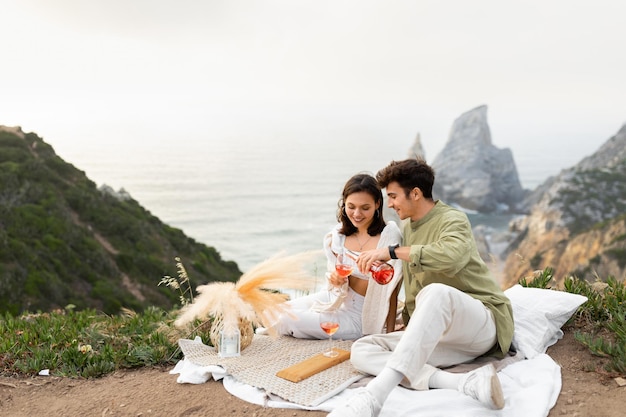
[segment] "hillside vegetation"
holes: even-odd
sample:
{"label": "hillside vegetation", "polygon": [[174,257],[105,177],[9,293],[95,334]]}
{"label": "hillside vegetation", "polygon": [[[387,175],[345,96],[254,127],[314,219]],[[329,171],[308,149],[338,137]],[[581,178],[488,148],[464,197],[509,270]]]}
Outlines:
{"label": "hillside vegetation", "polygon": [[148,307],[172,308],[179,302],[177,294],[166,287],[157,285],[164,275],[176,275],[174,258],[180,257],[189,271],[192,287],[212,281],[236,281],[242,273],[234,262],[222,260],[217,251],[186,236],[181,230],[166,225],[123,191],[116,192],[108,187],[99,188],[80,170],[58,157],[52,147],[34,133],[23,133],[20,128],[0,128],[0,312],[16,315],[26,311],[50,311],[58,308],[95,309],[108,314],[119,313],[122,308],[141,311]]}

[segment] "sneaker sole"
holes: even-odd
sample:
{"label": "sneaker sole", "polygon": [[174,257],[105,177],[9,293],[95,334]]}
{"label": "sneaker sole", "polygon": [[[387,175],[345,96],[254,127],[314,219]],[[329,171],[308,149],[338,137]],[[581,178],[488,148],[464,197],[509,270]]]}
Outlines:
{"label": "sneaker sole", "polygon": [[505,402],[503,394],[501,385],[499,379],[495,373],[491,378],[491,399],[495,409],[500,409],[504,408]]}

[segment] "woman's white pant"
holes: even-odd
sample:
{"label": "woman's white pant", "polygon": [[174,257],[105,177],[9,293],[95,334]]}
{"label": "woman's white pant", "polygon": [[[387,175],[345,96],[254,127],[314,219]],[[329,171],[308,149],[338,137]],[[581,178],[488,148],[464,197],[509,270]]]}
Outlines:
{"label": "woman's white pant", "polygon": [[[278,322],[275,326],[279,334],[284,335],[290,335],[297,338],[312,339],[327,339],[328,335],[321,329],[319,321],[319,313],[310,310],[316,300],[323,302],[328,301],[328,290],[322,290],[322,291],[302,297],[296,298],[288,302],[290,306],[290,312],[281,315]],[[348,293],[345,298],[343,303],[338,310],[338,315],[340,327],[337,332],[333,335],[333,339],[353,340],[362,337],[362,310],[364,301],[364,297],[348,288]],[[333,300],[337,297],[331,294]]]}
{"label": "woman's white pant", "polygon": [[410,319],[405,331],[366,336],[354,343],[351,350],[351,361],[359,371],[376,376],[386,366],[391,368],[405,375],[402,385],[418,390],[426,390],[431,376],[437,369],[470,361],[490,350],[496,343],[496,328],[492,313],[483,303],[452,287],[442,284],[430,284],[421,290],[416,299],[416,308]]}

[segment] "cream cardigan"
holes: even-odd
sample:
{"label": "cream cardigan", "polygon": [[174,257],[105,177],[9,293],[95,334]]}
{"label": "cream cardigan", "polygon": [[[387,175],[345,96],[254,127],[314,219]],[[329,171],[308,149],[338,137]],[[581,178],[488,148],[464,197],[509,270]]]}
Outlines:
{"label": "cream cardigan", "polygon": [[[387,262],[394,266],[394,275],[390,283],[383,285],[379,285],[370,275],[362,312],[362,331],[363,335],[384,333],[385,324],[389,309],[389,300],[394,290],[402,278],[402,260],[391,260]],[[336,259],[336,253],[341,252],[344,246],[345,239],[345,235],[338,233],[342,223],[338,223],[324,238],[324,249],[327,259],[327,279],[331,271],[334,271]],[[397,244],[401,244],[402,240],[402,234],[395,222],[389,220],[383,230],[377,248],[386,247]]]}

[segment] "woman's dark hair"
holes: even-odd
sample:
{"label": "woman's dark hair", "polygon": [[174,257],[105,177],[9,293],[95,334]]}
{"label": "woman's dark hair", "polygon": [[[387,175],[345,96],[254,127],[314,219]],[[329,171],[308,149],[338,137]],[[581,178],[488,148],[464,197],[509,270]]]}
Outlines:
{"label": "woman's dark hair", "polygon": [[393,161],[386,167],[382,169],[376,174],[376,178],[380,187],[385,188],[392,182],[396,182],[404,189],[406,197],[416,187],[420,189],[424,197],[428,199],[432,199],[432,191],[435,175],[434,170],[420,157],[415,159],[408,159],[401,161]]}
{"label": "woman's dark hair", "polygon": [[359,192],[364,192],[370,194],[378,206],[375,213],[374,217],[367,231],[370,236],[374,236],[381,233],[385,226],[385,222],[383,216],[383,197],[381,189],[373,176],[365,173],[355,175],[348,180],[345,185],[343,190],[342,197],[339,201],[338,206],[337,220],[342,223],[342,228],[338,231],[346,236],[349,236],[357,232],[357,228],[353,225],[346,214],[345,205],[345,200],[352,194]]}

